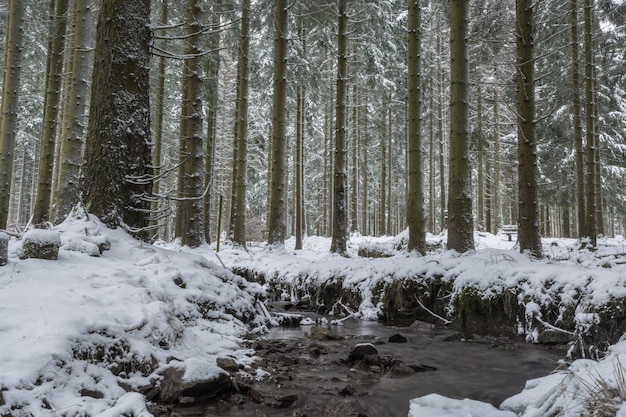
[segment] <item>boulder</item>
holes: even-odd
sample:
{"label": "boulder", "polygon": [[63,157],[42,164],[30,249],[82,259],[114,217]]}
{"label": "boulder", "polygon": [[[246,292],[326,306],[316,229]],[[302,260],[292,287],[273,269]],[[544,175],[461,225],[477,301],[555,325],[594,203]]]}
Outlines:
{"label": "boulder", "polygon": [[400,334],[395,334],[391,336],[390,336],[388,340],[389,343],[407,343],[407,338]]}
{"label": "boulder", "polygon": [[356,362],[362,360],[369,355],[378,355],[378,352],[374,345],[370,343],[362,343],[356,345],[349,354],[348,362]]}
{"label": "boulder", "polygon": [[225,372],[220,372],[216,374],[211,374],[203,378],[195,378],[191,380],[185,378],[185,371],[184,367],[176,367],[174,366],[167,369],[164,374],[160,387],[161,391],[160,396],[161,401],[167,403],[181,402],[181,398],[185,404],[186,403],[210,400],[224,395],[230,393],[232,386],[232,382],[230,376]]}
{"label": "boulder", "polygon": [[252,388],[249,394],[255,403],[263,403],[268,406],[276,408],[289,408],[298,398],[296,393],[288,391],[276,390],[265,388]]}
{"label": "boulder", "polygon": [[322,416],[325,417],[367,417],[364,407],[361,402],[356,399],[350,398],[348,399],[331,399],[324,408]]}
{"label": "boulder", "polygon": [[217,366],[226,371],[231,372],[238,372],[239,370],[239,366],[234,359],[226,357],[219,357],[221,358],[217,358],[216,362]]}
{"label": "boulder", "polygon": [[57,260],[59,248],[61,245],[61,238],[59,232],[42,229],[31,229],[22,237],[22,248],[20,256],[21,259],[33,258],[51,260]]}

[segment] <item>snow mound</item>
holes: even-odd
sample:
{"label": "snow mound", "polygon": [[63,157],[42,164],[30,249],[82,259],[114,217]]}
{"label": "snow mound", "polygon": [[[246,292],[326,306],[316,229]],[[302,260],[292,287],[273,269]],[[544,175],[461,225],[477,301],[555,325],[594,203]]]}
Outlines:
{"label": "snow mound", "polygon": [[468,399],[458,400],[452,399],[436,394],[431,394],[410,401],[409,417],[449,417],[453,416],[474,417],[518,417],[515,413],[508,411],[502,411],[497,409],[491,405],[477,401]]}
{"label": "snow mound", "polygon": [[[71,218],[53,231],[31,232],[42,239],[55,234],[57,243],[90,242],[92,250],[61,250],[56,261],[17,258],[19,241],[10,240],[9,263],[0,268],[0,398],[0,415],[43,417],[65,415],[109,416],[130,413],[135,416],[148,416],[142,395],[127,392],[128,387],[134,390],[160,379],[169,357],[176,357],[180,362],[202,360],[204,366],[195,368],[210,373],[216,372],[215,360],[221,356],[235,357],[238,363],[248,364],[252,362],[250,351],[241,348],[241,338],[245,332],[265,324],[255,310],[256,299],[265,293],[259,285],[250,283],[196,254],[169,251],[134,240],[121,230],[108,229],[92,216],[84,218]],[[97,244],[110,241],[110,248],[100,257],[94,257]]]}

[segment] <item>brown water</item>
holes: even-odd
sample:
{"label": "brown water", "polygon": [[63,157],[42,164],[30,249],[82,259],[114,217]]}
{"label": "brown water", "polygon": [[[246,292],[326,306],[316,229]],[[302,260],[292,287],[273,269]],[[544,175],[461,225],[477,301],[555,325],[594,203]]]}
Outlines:
{"label": "brown water", "polygon": [[[565,352],[561,350],[552,350],[516,340],[484,338],[467,341],[460,339],[454,330],[444,328],[419,330],[389,327],[379,322],[366,322],[350,319],[341,326],[326,326],[333,334],[343,337],[343,340],[314,340],[309,337],[310,326],[289,329],[275,328],[262,338],[270,344],[284,342],[278,350],[267,355],[268,361],[264,362],[272,376],[263,383],[250,383],[253,387],[297,394],[298,398],[290,408],[279,409],[255,403],[243,397],[184,412],[183,415],[239,417],[260,416],[321,416],[323,407],[333,399],[350,398],[359,400],[368,417],[407,417],[410,399],[433,393],[459,399],[467,398],[488,402],[497,406],[505,399],[521,391],[527,380],[547,375],[557,367]],[[429,365],[437,370],[416,373],[407,377],[394,377],[360,368],[356,369],[344,363],[355,343],[372,342],[376,347],[380,356],[389,356],[410,365]],[[385,343],[390,335],[400,333],[408,339],[407,343]],[[348,385],[355,391],[351,397],[343,397],[339,392]],[[311,345],[321,346],[324,352],[320,355],[311,354]]]}

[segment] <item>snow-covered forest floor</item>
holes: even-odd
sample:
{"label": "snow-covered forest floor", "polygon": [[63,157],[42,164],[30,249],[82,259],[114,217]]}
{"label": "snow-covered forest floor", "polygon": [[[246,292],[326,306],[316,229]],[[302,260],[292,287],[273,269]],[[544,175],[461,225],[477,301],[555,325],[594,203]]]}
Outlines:
{"label": "snow-covered forest floor", "polygon": [[[595,253],[583,248],[574,240],[544,240],[546,258],[538,260],[519,254],[505,237],[476,232],[476,253],[460,255],[438,249],[444,236],[428,236],[433,253],[420,258],[397,249],[403,236],[389,238],[351,237],[349,258],[329,255],[330,239],[317,237],[305,238],[303,250],[294,251],[292,239],[286,242],[285,250],[268,250],[252,244],[248,251],[225,246],[216,257],[213,245],[191,250],[171,244],[148,245],[132,239],[121,230],[109,230],[93,219],[72,218],[56,228],[63,243],[57,260],[19,259],[20,241],[10,240],[8,264],[0,267],[0,416],[127,416],[148,417],[144,394],[159,383],[167,369],[182,369],[184,381],[210,378],[225,373],[215,362],[222,358],[232,358],[251,379],[265,375],[267,370],[255,368],[254,352],[243,347],[244,337],[265,332],[271,323],[258,300],[266,298],[269,285],[282,289],[281,298],[292,303],[315,292],[311,289],[336,281],[359,296],[341,303],[343,313],[354,311],[353,319],[375,319],[385,312],[381,292],[395,282],[406,284],[436,279],[448,284],[449,310],[433,321],[454,320],[454,299],[469,289],[487,301],[504,293],[514,294],[526,317],[512,333],[524,334],[530,343],[535,342],[542,329],[551,328],[566,332],[575,340],[569,353],[578,358],[585,352],[609,352],[600,360],[578,359],[549,376],[528,382],[525,391],[505,401],[498,409],[488,404],[450,399],[433,395],[416,399],[411,404],[410,416],[572,416],[591,415],[602,407],[611,415],[626,415],[626,369],[626,341],[604,347],[579,346],[597,322],[611,316],[607,311],[622,309],[626,293],[626,241],[622,238],[604,239]],[[89,249],[97,234],[110,241],[110,248],[97,258]],[[265,284],[251,283],[228,270],[253,270],[266,280]],[[357,255],[359,248],[387,253],[385,258],[362,258]],[[562,312],[562,316],[546,316],[546,312]],[[565,324],[567,314],[574,320]]]}

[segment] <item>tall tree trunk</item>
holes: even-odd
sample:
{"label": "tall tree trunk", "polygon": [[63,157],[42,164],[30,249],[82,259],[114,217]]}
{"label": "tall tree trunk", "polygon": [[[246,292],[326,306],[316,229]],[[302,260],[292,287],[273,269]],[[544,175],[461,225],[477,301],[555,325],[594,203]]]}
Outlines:
{"label": "tall tree trunk", "polygon": [[477,85],[477,130],[475,135],[477,154],[477,224],[478,230],[485,230],[484,223],[484,177],[485,165],[484,161],[485,149],[484,151],[485,145],[483,137],[483,112],[482,89],[479,82]]}
{"label": "tall tree trunk", "polygon": [[17,132],[18,118],[17,113],[19,101],[20,80],[22,65],[22,57],[23,35],[25,5],[23,0],[10,0],[8,7],[8,21],[6,35],[6,49],[4,65],[4,74],[2,86],[2,99],[0,110],[0,228],[6,228],[8,219],[15,152],[15,145]]}
{"label": "tall tree trunk", "polygon": [[[502,175],[501,172],[501,148],[500,125],[500,102],[498,86],[494,86],[493,95],[494,104],[493,117],[494,128],[493,129],[494,157],[494,163],[493,186],[492,192],[493,198],[493,209],[495,226],[494,230],[500,228],[503,224],[502,189],[501,182]],[[496,72],[496,80],[497,78],[497,70]]]}
{"label": "tall tree trunk", "polygon": [[[361,133],[360,123],[359,125],[359,137],[361,137],[361,176],[362,180],[361,221],[361,233],[365,235],[369,235],[368,230],[368,184],[368,171],[369,137],[368,132]],[[368,106],[368,96],[365,92],[365,99],[363,105],[364,112],[363,119],[364,117],[363,125],[368,127],[368,114],[367,110]]]}
{"label": "tall tree trunk", "polygon": [[474,248],[471,188],[471,176],[469,156],[469,134],[468,130],[469,118],[468,109],[469,87],[469,72],[467,38],[469,0],[452,0],[450,6],[450,151],[449,182],[448,213],[448,242],[447,247],[460,253],[466,252]]}
{"label": "tall tree trunk", "polygon": [[347,0],[338,0],[338,44],[337,85],[335,137],[334,195],[333,231],[332,235],[331,252],[343,255],[347,253],[347,240],[348,235],[346,189],[347,177],[346,166],[346,97],[348,36],[347,31],[348,16],[347,11]]}
{"label": "tall tree trunk", "polygon": [[206,242],[210,243],[212,239],[211,231],[212,221],[212,201],[214,197],[215,187],[214,171],[215,159],[215,151],[217,139],[217,112],[219,100],[219,87],[220,55],[219,51],[220,41],[220,27],[221,19],[218,7],[221,3],[221,0],[213,2],[212,11],[211,33],[208,38],[208,47],[209,53],[205,61],[205,70],[207,79],[205,80],[206,90],[207,137],[205,149],[205,185],[208,190],[204,198],[204,233]]}
{"label": "tall tree trunk", "polygon": [[[599,106],[597,70],[597,66],[594,64],[592,68],[593,92],[593,99],[592,104],[594,116],[594,131],[593,135],[594,139],[594,160],[595,182],[596,208],[596,235],[605,235],[603,202],[602,195],[601,158],[601,148],[599,130]],[[592,22],[596,21],[595,20],[592,13]]]}
{"label": "tall tree trunk", "polygon": [[148,224],[149,203],[147,197],[151,189],[151,172],[149,80],[150,42],[150,0],[104,0],[101,6],[97,29],[89,124],[86,144],[87,158],[85,166],[83,190],[87,207],[106,224],[112,227],[121,226],[143,238],[149,237],[144,229]]}
{"label": "tall tree trunk", "polygon": [[187,47],[185,54],[188,58],[184,59],[179,154],[179,166],[178,173],[179,177],[178,198],[176,217],[176,236],[181,238],[181,244],[191,247],[197,247],[204,243],[203,185],[204,173],[203,158],[204,160],[202,106],[202,70],[200,64],[201,47],[200,43],[202,28],[200,24],[202,11],[199,0],[188,0],[187,11],[187,24],[188,28]]}
{"label": "tall tree trunk", "polygon": [[408,251],[417,251],[423,255],[426,251],[425,235],[424,200],[422,171],[421,130],[421,103],[420,90],[421,56],[421,14],[419,0],[408,0],[407,57],[407,142],[408,164],[407,168],[408,178],[407,211],[407,221],[409,232]]}
{"label": "tall tree trunk", "polygon": [[[305,221],[304,210],[304,171],[303,150],[305,129],[306,95],[306,91],[304,85],[298,85],[296,101],[297,101],[295,158],[294,164],[295,168],[295,182],[294,186],[295,196],[295,250],[302,250]],[[306,34],[303,19],[299,18],[299,37],[302,48],[303,59],[306,59]]]}
{"label": "tall tree trunk", "polygon": [[437,18],[437,26],[438,28],[436,36],[437,52],[436,67],[437,65],[438,95],[439,100],[437,109],[438,113],[438,131],[439,153],[440,196],[440,228],[442,232],[448,227],[447,222],[447,203],[446,182],[445,171],[446,167],[445,162],[445,145],[444,112],[444,92],[442,59],[443,55],[443,43],[440,35],[442,30],[440,20]]}
{"label": "tall tree trunk", "polygon": [[393,176],[392,157],[393,124],[393,117],[391,104],[392,100],[390,98],[390,105],[387,112],[387,168],[388,174],[386,178],[387,182],[387,200],[386,198],[387,203],[385,207],[386,211],[386,233],[393,236],[392,224],[394,208],[392,201],[392,180]]}
{"label": "tall tree trunk", "polygon": [[382,109],[383,108],[381,124],[381,129],[383,133],[380,140],[381,151],[380,162],[381,166],[380,175],[380,185],[379,208],[379,226],[378,235],[386,235],[386,208],[388,204],[387,199],[387,179],[388,173],[387,160],[388,162],[387,153],[387,140],[386,136],[390,130],[387,127],[389,107],[391,106],[391,97],[390,94],[384,96]]}
{"label": "tall tree trunk", "polygon": [[235,123],[234,142],[233,183],[230,225],[229,235],[233,243],[242,247],[246,247],[246,200],[247,166],[248,95],[249,73],[249,50],[250,40],[249,36],[250,16],[250,0],[242,0],[241,5],[242,13],[238,63],[237,91]]}
{"label": "tall tree trunk", "polygon": [[63,54],[67,22],[68,0],[52,0],[50,4],[55,4],[52,19],[52,28],[49,43],[46,74],[46,90],[44,102],[44,114],[42,124],[42,131],[36,197],[33,215],[33,223],[38,224],[49,220],[50,214],[50,205],[52,194],[52,182],[57,125],[57,120],[59,112],[60,94],[63,64]]}
{"label": "tall tree trunk", "polygon": [[268,244],[283,246],[285,238],[285,206],[286,188],[285,184],[286,146],[286,119],[285,115],[287,72],[288,13],[286,0],[276,0],[275,5],[276,11],[274,50],[273,104],[272,117],[272,154],[270,166],[271,172],[270,206],[268,238]]}
{"label": "tall tree trunk", "polygon": [[581,120],[580,78],[579,65],[579,47],[578,24],[578,5],[577,0],[570,0],[572,55],[572,109],[574,136],[576,169],[576,195],[578,216],[577,217],[577,237],[583,237],[586,231],[585,225],[586,219],[585,208],[585,187],[583,137],[583,132]]}
{"label": "tall tree trunk", "polygon": [[519,217],[518,238],[521,252],[530,252],[533,256],[541,257],[542,251],[539,230],[537,180],[538,176],[535,111],[534,70],[535,61],[534,56],[534,6],[531,0],[516,0],[517,58],[518,85],[517,90],[518,136]]}
{"label": "tall tree trunk", "polygon": [[358,232],[358,199],[359,159],[358,111],[359,106],[358,97],[358,88],[357,84],[354,84],[352,89],[353,93],[352,101],[353,105],[352,112],[352,170],[351,175],[352,177],[350,194],[351,202],[351,222],[350,231],[354,233]]}
{"label": "tall tree trunk", "polygon": [[71,60],[71,77],[69,89],[67,114],[63,115],[65,119],[61,145],[58,178],[53,211],[53,222],[58,223],[64,220],[76,203],[80,202],[80,181],[83,159],[83,150],[85,139],[85,116],[89,95],[89,75],[91,70],[90,59],[90,35],[93,26],[91,22],[93,18],[93,5],[90,0],[77,0],[75,6],[75,43]]}
{"label": "tall tree trunk", "polygon": [[586,198],[586,222],[585,235],[590,241],[591,246],[595,247],[597,243],[596,195],[595,163],[595,118],[593,106],[594,106],[593,60],[592,31],[592,12],[593,2],[590,0],[584,0],[584,45],[585,67],[585,105],[586,137],[586,182],[585,186]]}
{"label": "tall tree trunk", "polygon": [[[161,215],[159,212],[159,199],[157,196],[160,190],[162,155],[164,103],[165,97],[165,72],[166,64],[164,55],[158,58],[158,64],[156,86],[156,96],[154,136],[153,157],[152,162],[153,168],[152,199],[150,211],[151,213],[150,226],[153,239],[158,239],[160,234],[160,221]],[[165,27],[168,23],[168,1],[162,0],[161,7],[161,24]]]}
{"label": "tall tree trunk", "polygon": [[429,79],[429,95],[430,99],[429,118],[429,216],[428,214],[429,224],[428,228],[431,233],[435,234],[435,217],[436,209],[435,186],[435,117],[435,103],[434,98],[435,94],[433,82],[433,75]]}

